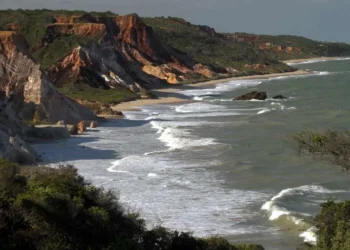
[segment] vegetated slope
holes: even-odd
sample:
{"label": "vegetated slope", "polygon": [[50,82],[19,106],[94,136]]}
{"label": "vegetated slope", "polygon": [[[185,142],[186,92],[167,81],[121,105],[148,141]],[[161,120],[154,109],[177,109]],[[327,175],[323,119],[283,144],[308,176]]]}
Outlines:
{"label": "vegetated slope", "polygon": [[242,33],[236,33],[234,34],[225,34],[225,36],[231,39],[236,40],[250,44],[264,51],[268,54],[269,57],[274,58],[278,60],[282,60],[295,59],[317,57],[325,56],[329,57],[338,56],[350,56],[350,45],[345,43],[323,42],[313,40],[303,37],[299,36],[283,35],[274,36],[268,35],[258,35]]}
{"label": "vegetated slope", "polygon": [[105,102],[117,102],[131,99],[144,95],[147,89],[166,86],[170,83],[177,83],[182,81],[201,78],[205,79],[216,77],[221,73],[226,73],[226,69],[219,69],[198,63],[186,54],[163,43],[153,34],[153,30],[142,22],[140,18],[135,14],[124,16],[119,16],[109,12],[105,13],[89,13],[81,11],[18,10],[14,11],[0,11],[0,26],[8,30],[14,30],[25,36],[29,43],[34,57],[43,69],[47,70],[50,80],[66,94],[78,99]]}
{"label": "vegetated slope", "polygon": [[275,60],[281,60],[307,58],[319,56],[343,56],[350,55],[350,45],[343,43],[331,43],[314,41],[303,37],[293,36],[278,36],[258,35],[242,33],[217,33],[214,29],[207,26],[198,25],[194,25],[182,19],[170,17],[167,18],[161,17],[155,18],[144,18],[145,23],[153,28],[162,41],[178,49],[185,51],[194,57],[194,59],[208,63],[214,63],[219,66],[228,67],[232,67],[240,71],[255,69],[264,71],[264,66],[266,67],[265,71],[290,70],[284,64],[280,64]]}
{"label": "vegetated slope", "polygon": [[209,64],[214,64],[220,67],[224,67],[237,75],[261,74],[283,72],[293,71],[294,69],[274,59],[272,59],[263,51],[247,43],[238,42],[229,38],[224,34],[217,33],[214,29],[207,26],[194,25],[180,18],[161,18],[143,18],[144,22],[153,28],[161,41],[187,53],[192,56],[196,60]]}
{"label": "vegetated slope", "polygon": [[41,167],[36,169],[30,168],[24,169],[21,173],[16,165],[5,161],[0,158],[0,237],[1,249],[62,250],[162,250],[263,250],[263,246],[255,245],[231,245],[225,238],[211,237],[206,239],[193,237],[190,233],[182,232],[176,232],[160,227],[156,227],[150,230],[147,229],[144,220],[138,214],[127,212],[122,206],[114,193],[92,185],[77,174],[77,170],[69,166],[52,169]]}

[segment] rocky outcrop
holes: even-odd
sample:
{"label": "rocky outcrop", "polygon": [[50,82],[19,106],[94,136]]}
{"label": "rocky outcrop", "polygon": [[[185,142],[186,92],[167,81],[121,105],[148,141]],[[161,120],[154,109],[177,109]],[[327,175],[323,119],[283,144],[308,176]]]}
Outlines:
{"label": "rocky outcrop", "polygon": [[95,119],[96,117],[91,110],[81,105],[60,93],[51,83],[46,75],[34,61],[29,51],[29,47],[24,38],[15,32],[5,31],[0,31],[0,140],[0,157],[15,162],[26,164],[30,164],[34,163],[38,160],[38,156],[34,150],[27,144],[25,140],[33,141],[38,138],[43,139],[50,139],[67,138],[69,134],[66,126],[38,127],[30,127],[24,124],[23,121],[34,122],[39,122],[43,121],[54,123],[61,121],[64,123],[76,123],[81,120],[86,119]]}
{"label": "rocky outcrop", "polygon": [[209,35],[209,36],[214,37],[218,35],[216,32],[214,28],[204,25],[199,25],[197,26],[199,30]]}
{"label": "rocky outcrop", "polygon": [[78,133],[82,133],[86,131],[86,129],[88,126],[88,122],[86,121],[80,121],[77,125],[77,127]]}
{"label": "rocky outcrop", "polygon": [[30,137],[29,140],[36,142],[40,142],[49,140],[49,141],[53,140],[62,139],[66,139],[70,137],[70,134],[66,125],[36,125],[38,126],[28,128],[28,129],[25,136]]}
{"label": "rocky outcrop", "polygon": [[288,98],[282,95],[277,95],[272,98],[274,99],[288,99]]}
{"label": "rocky outcrop", "polygon": [[18,104],[21,111],[21,116],[25,119],[33,120],[37,122],[44,121],[55,123],[60,120],[63,120],[67,123],[74,123],[84,119],[94,119],[95,117],[90,110],[80,105],[73,100],[60,93],[51,83],[45,74],[40,69],[39,65],[35,64],[28,50],[28,45],[23,37],[14,32],[1,31],[0,34],[0,91],[4,91],[7,97],[16,98]]}
{"label": "rocky outcrop", "polygon": [[99,114],[97,115],[104,116],[124,116],[124,114],[120,111],[114,110],[108,105],[101,105],[100,108],[97,113]]}
{"label": "rocky outcrop", "polygon": [[254,100],[252,99],[259,100],[264,100],[268,97],[267,96],[266,92],[260,92],[254,91],[249,93],[248,93],[244,95],[236,97],[234,100]]}
{"label": "rocky outcrop", "polygon": [[[188,55],[160,42],[154,34],[153,30],[145,24],[136,14],[124,16],[94,17],[89,15],[66,17],[55,17],[56,22],[48,25],[45,37],[41,43],[41,47],[46,46],[62,35],[90,36],[95,38],[96,43],[88,45],[76,47],[67,55],[47,70],[51,81],[58,86],[71,81],[67,79],[82,79],[84,83],[88,84],[93,87],[106,89],[115,87],[117,85],[125,87],[134,92],[139,93],[146,89],[163,87],[168,83],[174,84],[198,75],[209,78],[217,74],[217,70],[212,67],[196,63]],[[223,69],[219,69],[221,74]]]}
{"label": "rocky outcrop", "polygon": [[21,139],[26,132],[26,128],[21,122],[16,113],[16,106],[14,102],[9,100],[6,96],[4,92],[0,92],[0,157],[7,160],[15,162],[30,164],[37,162],[38,156],[31,146]]}
{"label": "rocky outcrop", "polygon": [[5,132],[0,130],[0,157],[9,161],[13,162],[17,162],[21,164],[34,164],[38,159],[39,158],[36,152],[25,142],[18,136],[10,136],[6,133]]}
{"label": "rocky outcrop", "polygon": [[148,74],[155,76],[160,79],[167,81],[168,83],[175,84],[184,79],[183,78],[178,76],[178,71],[173,69],[173,68],[166,64],[158,66],[154,66],[150,64],[146,64],[148,65],[143,66],[142,70]]}

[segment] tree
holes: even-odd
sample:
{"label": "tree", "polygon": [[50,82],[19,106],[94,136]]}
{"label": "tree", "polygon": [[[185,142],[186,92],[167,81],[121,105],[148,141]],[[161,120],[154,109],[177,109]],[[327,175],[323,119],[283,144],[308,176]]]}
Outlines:
{"label": "tree", "polygon": [[[314,220],[314,225],[316,229],[317,241],[316,246],[304,246],[308,249],[327,250],[350,250],[350,201],[339,202],[329,201],[321,205],[321,210]],[[350,170],[350,132],[342,132],[328,131],[323,133],[307,132],[303,132],[292,137],[297,143],[299,151],[314,156],[319,156],[324,159],[342,167],[346,171]]]}
{"label": "tree", "polygon": [[315,156],[319,156],[340,166],[345,170],[350,170],[350,132],[342,132],[328,131],[323,133],[309,132],[302,132],[297,135],[293,136],[294,140],[297,142],[298,148],[301,153],[306,153]]}
{"label": "tree", "polygon": [[0,245],[2,250],[26,249],[31,250],[173,250],[263,250],[262,246],[233,246],[227,240],[215,237],[207,239],[196,238],[191,233],[181,232],[175,232],[161,227],[157,227],[151,230],[146,229],[144,220],[134,213],[128,213],[119,202],[115,193],[93,186],[77,173],[76,169],[71,166],[62,166],[57,169],[43,167],[26,173],[21,172],[19,166],[0,159]]}

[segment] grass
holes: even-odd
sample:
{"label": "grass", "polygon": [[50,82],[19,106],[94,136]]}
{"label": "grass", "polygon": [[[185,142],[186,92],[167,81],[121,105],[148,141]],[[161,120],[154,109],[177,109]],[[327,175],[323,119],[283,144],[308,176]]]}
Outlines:
{"label": "grass", "polygon": [[292,68],[272,59],[264,52],[246,43],[239,43],[225,39],[224,34],[217,34],[214,36],[206,31],[203,26],[193,25],[181,19],[175,18],[144,18],[143,21],[148,25],[152,27],[161,41],[189,54],[197,61],[207,64],[214,64],[218,66],[227,68],[230,67],[242,71],[247,71],[246,65],[257,64],[270,65],[269,70],[268,71],[259,71],[256,73],[270,73],[269,71],[273,73],[284,71],[292,71]]}
{"label": "grass", "polygon": [[58,88],[62,93],[72,98],[72,99],[81,100],[92,102],[98,102],[102,104],[114,104],[119,103],[125,101],[133,100],[138,98],[138,95],[122,87],[118,87],[107,90],[98,88],[94,88],[84,84],[77,86],[72,84],[68,84]]}
{"label": "grass", "polygon": [[84,37],[72,35],[62,36],[55,40],[50,44],[46,46],[41,48],[33,53],[33,55],[36,60],[41,66],[44,69],[46,69],[68,54],[72,49],[80,45],[83,46],[93,43],[96,41],[93,37]]}
{"label": "grass", "polygon": [[[171,17],[158,17],[154,18],[143,18],[144,22],[153,28],[161,41],[170,45],[191,55],[195,60],[209,64],[213,63],[219,66],[226,67],[232,67],[239,70],[245,71],[245,64],[262,64],[269,65],[270,69],[264,73],[276,73],[281,70],[290,72],[291,68],[278,62],[280,60],[297,59],[324,56],[345,56],[350,55],[350,45],[343,43],[332,43],[315,41],[304,37],[283,35],[277,36],[261,35],[257,35],[242,33],[236,33],[232,34],[226,33],[217,33],[213,35],[200,25],[194,25],[182,19]],[[260,50],[257,45],[268,42],[276,46],[300,48],[302,53],[296,52],[289,53],[285,52],[277,52],[275,48],[268,50]],[[227,37],[235,35],[254,38],[259,37],[259,40],[252,42],[238,42]]]}

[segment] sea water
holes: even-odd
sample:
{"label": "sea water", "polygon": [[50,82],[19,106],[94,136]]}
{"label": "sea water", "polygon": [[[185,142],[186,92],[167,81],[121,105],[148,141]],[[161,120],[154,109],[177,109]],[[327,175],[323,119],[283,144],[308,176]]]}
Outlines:
{"label": "sea water", "polygon": [[[97,185],[118,192],[121,202],[132,211],[140,213],[150,227],[160,225],[175,230],[191,231],[196,236],[220,235],[233,242],[260,243],[267,249],[294,249],[304,241],[312,242],[316,241],[311,219],[320,211],[320,204],[330,198],[338,200],[350,199],[350,174],[345,173],[336,166],[299,154],[290,136],[301,131],[348,130],[350,122],[350,61],[342,60],[293,65],[300,68],[312,70],[313,74],[301,76],[289,76],[260,80],[238,80],[207,87],[185,90],[179,93],[195,101],[190,103],[147,106],[138,111],[125,112],[126,119],[113,120],[96,129],[91,129],[85,134],[52,144],[43,144],[35,146],[42,154],[45,163],[55,165],[62,163],[75,165],[82,175]],[[234,97],[251,91],[266,91],[269,98],[264,101],[233,101]],[[271,98],[280,94],[289,98],[277,101]]]}

